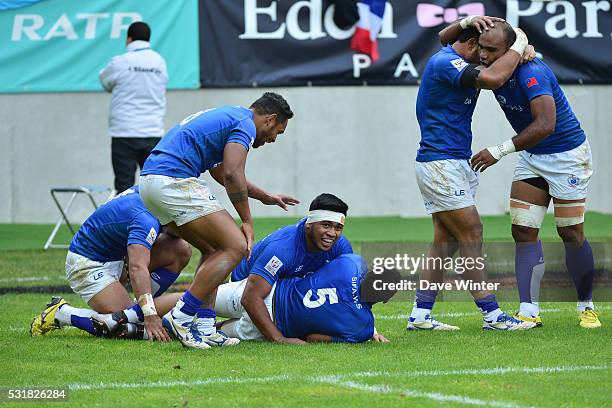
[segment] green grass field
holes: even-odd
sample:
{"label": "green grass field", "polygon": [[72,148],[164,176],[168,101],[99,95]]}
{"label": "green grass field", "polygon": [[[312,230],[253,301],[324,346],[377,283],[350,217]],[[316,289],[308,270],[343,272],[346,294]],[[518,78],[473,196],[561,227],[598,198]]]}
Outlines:
{"label": "green grass field", "polygon": [[[8,388],[23,387],[68,388],[68,401],[48,403],[52,406],[196,406],[373,406],[394,406],[595,407],[610,406],[612,375],[612,303],[597,302],[603,327],[597,330],[580,329],[573,302],[543,303],[544,328],[524,332],[482,332],[480,314],[471,302],[438,302],[435,312],[438,318],[461,327],[461,332],[411,333],[405,331],[406,319],[411,307],[410,303],[392,302],[374,307],[378,330],[391,340],[390,344],[284,346],[265,343],[243,343],[234,348],[201,351],[184,349],[176,342],[168,344],[97,339],[74,329],[61,330],[40,338],[30,338],[28,331],[30,321],[51,297],[48,293],[12,293],[17,289],[33,291],[56,287],[58,291],[65,291],[66,283],[63,277],[64,250],[41,250],[51,226],[0,225],[0,306],[0,348],[2,355],[0,386],[4,397]],[[345,232],[358,251],[364,241],[428,241],[431,237],[431,222],[426,219],[373,218],[350,218]],[[612,216],[588,213],[586,230],[591,241],[612,241]],[[484,217],[485,240],[510,241],[509,222],[507,217]],[[288,219],[256,220],[257,238],[293,221]],[[545,241],[556,241],[553,219],[547,219],[542,236]],[[61,292],[74,306],[85,306],[77,295]],[[196,255],[181,280],[187,282],[197,260]],[[514,302],[503,302],[501,308],[512,312],[518,305]],[[14,403],[19,407],[42,404]]]}

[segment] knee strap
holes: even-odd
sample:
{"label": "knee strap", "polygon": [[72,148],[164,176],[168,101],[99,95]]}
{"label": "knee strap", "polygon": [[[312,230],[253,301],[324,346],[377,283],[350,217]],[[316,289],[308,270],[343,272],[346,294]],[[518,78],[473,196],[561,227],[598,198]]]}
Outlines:
{"label": "knee strap", "polygon": [[573,203],[554,203],[554,211],[555,219],[557,227],[564,227],[576,225],[584,223],[585,203],[583,202],[575,202]]}
{"label": "knee strap", "polygon": [[521,200],[510,198],[510,213],[513,225],[517,225],[522,226],[539,229],[541,226],[548,208],[546,207],[534,204]]}

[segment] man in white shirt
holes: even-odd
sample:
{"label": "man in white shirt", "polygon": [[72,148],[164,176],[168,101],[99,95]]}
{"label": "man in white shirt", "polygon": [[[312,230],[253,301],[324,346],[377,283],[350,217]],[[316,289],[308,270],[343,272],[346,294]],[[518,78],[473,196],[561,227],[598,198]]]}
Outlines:
{"label": "man in white shirt", "polygon": [[112,138],[111,150],[112,154],[112,164],[115,176],[114,186],[117,194],[134,185],[137,164],[142,168],[147,157],[164,133],[164,121],[166,100],[165,95],[168,78],[165,60],[156,52],[150,48],[150,28],[145,22],[135,22],[129,26],[127,34],[127,52],[114,57],[99,74],[100,81],[105,90],[112,93],[109,120],[109,133]]}

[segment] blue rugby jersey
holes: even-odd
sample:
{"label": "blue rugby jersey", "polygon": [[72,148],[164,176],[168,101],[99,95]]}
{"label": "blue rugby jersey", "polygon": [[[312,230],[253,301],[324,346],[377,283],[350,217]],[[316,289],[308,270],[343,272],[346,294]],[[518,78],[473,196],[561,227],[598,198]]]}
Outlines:
{"label": "blue rugby jersey", "polygon": [[471,123],[479,92],[476,88],[461,86],[460,80],[464,70],[468,67],[469,63],[454,50],[452,46],[448,45],[432,56],[429,60],[423,73],[416,104],[416,111],[421,133],[420,147],[417,153],[416,160],[420,162],[448,159],[469,159],[471,155],[471,146],[472,140]]}
{"label": "blue rugby jersey", "polygon": [[500,88],[494,91],[497,100],[511,126],[517,134],[526,128],[533,120],[530,108],[530,100],[542,95],[548,95],[554,98],[556,110],[556,123],[553,133],[525,151],[534,154],[546,154],[562,152],[576,148],[585,141],[586,136],[571,108],[552,70],[541,60],[536,59],[528,63],[519,66],[515,71],[511,79]]}
{"label": "blue rugby jersey", "polygon": [[246,108],[238,106],[225,106],[217,108],[201,111],[189,116],[169,131],[156,146],[148,157],[140,175],[154,174],[180,178],[198,177],[203,173],[223,161],[223,154],[225,146],[229,143],[239,143],[248,151],[255,140],[256,132],[252,111]]}
{"label": "blue rugby jersey", "polygon": [[274,322],[284,336],[302,338],[310,334],[321,334],[331,336],[333,342],[361,343],[371,339],[374,333],[374,319],[370,304],[360,302],[360,282],[367,269],[362,257],[352,254],[343,254],[314,273],[301,278],[282,279],[277,283],[274,298]]}
{"label": "blue rugby jersey", "polygon": [[304,230],[306,218],[296,224],[284,227],[274,232],[255,244],[250,258],[242,260],[233,271],[231,275],[232,282],[248,278],[249,273],[259,275],[272,285],[279,279],[283,278],[304,276],[317,270],[330,261],[343,254],[352,253],[352,248],[349,242],[344,236],[340,237],[328,251],[309,252],[307,248]]}
{"label": "blue rugby jersey", "polygon": [[151,249],[159,233],[160,223],[146,208],[139,195],[138,186],[134,186],[101,205],[83,224],[71,241],[69,249],[72,252],[98,262],[106,262],[122,260],[126,256],[128,245],[139,244]]}

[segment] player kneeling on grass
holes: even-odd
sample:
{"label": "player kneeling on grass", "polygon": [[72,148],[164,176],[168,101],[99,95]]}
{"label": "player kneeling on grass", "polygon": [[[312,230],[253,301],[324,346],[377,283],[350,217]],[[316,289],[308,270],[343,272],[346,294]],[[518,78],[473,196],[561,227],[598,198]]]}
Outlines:
{"label": "player kneeling on grass", "polygon": [[[294,339],[293,344],[301,344],[305,342],[340,342],[359,343],[371,340],[379,342],[389,342],[384,336],[377,334],[374,325],[374,317],[371,310],[373,303],[388,301],[396,292],[366,290],[372,287],[372,278],[389,280],[391,278],[372,274],[366,275],[367,267],[362,257],[354,254],[344,254],[326,264],[315,272],[303,277],[280,279],[273,286],[265,301],[266,311],[276,328],[284,337]],[[230,318],[220,324],[220,328],[229,336],[245,340],[265,340],[266,338],[254,323],[243,304],[245,290],[257,279],[258,275],[250,275],[248,279],[224,284],[218,287],[215,307],[217,315]],[[368,302],[363,300],[366,292]]]}
{"label": "player kneeling on grass", "polygon": [[[42,335],[65,326],[73,326],[97,336],[101,335],[92,322],[93,316],[103,321],[112,315],[101,315],[115,312],[116,319],[124,323],[122,335],[129,338],[141,337],[164,341],[171,340],[162,326],[161,317],[174,306],[181,294],[162,295],[176,279],[191,257],[191,248],[186,241],[164,232],[160,233],[160,223],[145,207],[140,198],[137,185],[110,200],[98,208],[84,223],[72,240],[66,260],[66,276],[72,288],[92,309],[82,309],[71,306],[62,297],[54,297],[45,310],[31,322],[31,336]],[[138,303],[134,304],[122,281],[122,275],[126,269]],[[125,268],[126,254],[128,261]]]}

